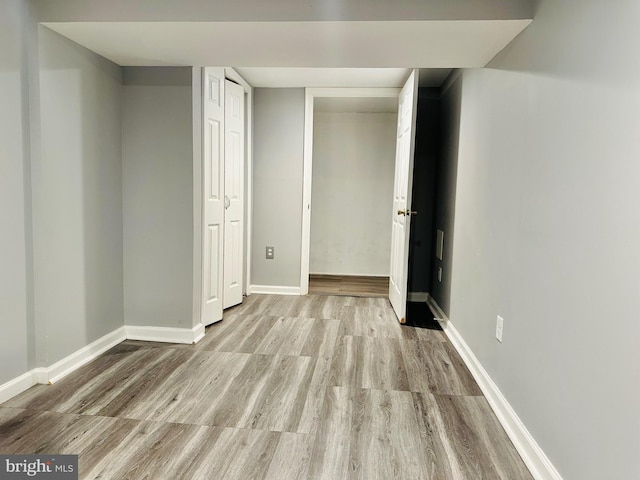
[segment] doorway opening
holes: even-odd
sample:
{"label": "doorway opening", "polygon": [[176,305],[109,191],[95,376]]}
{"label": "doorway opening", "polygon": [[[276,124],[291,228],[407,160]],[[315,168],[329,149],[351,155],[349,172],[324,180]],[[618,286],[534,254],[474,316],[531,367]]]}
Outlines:
{"label": "doorway opening", "polygon": [[[378,89],[307,89],[307,121],[305,129],[305,185],[306,207],[304,213],[308,220],[308,244],[307,257],[303,261],[302,277],[303,293],[388,297],[391,231],[388,215],[392,208],[399,89]],[[303,237],[305,232],[303,219]]]}

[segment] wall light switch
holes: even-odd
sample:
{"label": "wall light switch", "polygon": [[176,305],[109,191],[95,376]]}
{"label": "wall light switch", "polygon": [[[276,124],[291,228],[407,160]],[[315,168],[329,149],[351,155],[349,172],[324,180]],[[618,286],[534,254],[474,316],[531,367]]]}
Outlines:
{"label": "wall light switch", "polygon": [[266,249],[266,259],[274,259],[274,247],[272,246],[267,246]]}
{"label": "wall light switch", "polygon": [[441,230],[437,230],[436,247],[436,256],[439,260],[443,260],[444,237],[444,232]]}

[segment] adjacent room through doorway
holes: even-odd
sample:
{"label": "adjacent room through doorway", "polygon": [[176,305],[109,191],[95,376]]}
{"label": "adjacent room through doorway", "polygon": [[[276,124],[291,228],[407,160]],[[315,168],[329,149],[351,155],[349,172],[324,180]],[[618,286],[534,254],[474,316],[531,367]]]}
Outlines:
{"label": "adjacent room through doorway", "polygon": [[323,97],[315,99],[314,112],[310,255],[309,260],[309,293],[348,295],[388,296],[391,231],[390,213],[392,208],[398,102],[397,97],[368,98],[348,98]]}

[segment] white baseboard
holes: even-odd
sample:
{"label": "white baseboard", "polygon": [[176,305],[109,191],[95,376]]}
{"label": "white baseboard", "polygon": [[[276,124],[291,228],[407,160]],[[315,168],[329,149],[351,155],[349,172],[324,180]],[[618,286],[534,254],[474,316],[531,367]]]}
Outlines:
{"label": "white baseboard", "polygon": [[287,295],[301,295],[301,290],[299,286],[280,286],[258,285],[250,285],[249,290],[251,294],[264,294]]}
{"label": "white baseboard", "polygon": [[428,305],[434,314],[434,318],[442,323],[448,322],[448,318],[447,316],[431,295],[428,295],[427,302]]}
{"label": "white baseboard", "polygon": [[428,305],[434,310],[447,336],[461,357],[482,391],[492,409],[512,442],[533,476],[537,480],[562,480],[562,478],[551,462],[528,431],[507,400],[481,364],[455,327],[432,297],[429,297]]}
{"label": "white baseboard", "polygon": [[48,367],[41,367],[35,368],[11,380],[0,386],[0,404],[19,394],[36,384],[43,384],[54,383],[70,373],[84,365],[111,348],[126,339],[124,326],[100,338]]}
{"label": "white baseboard", "polygon": [[46,367],[39,367],[31,370],[31,372],[34,378],[34,384],[49,384],[49,369]]}
{"label": "white baseboard", "polygon": [[191,329],[193,330],[194,338],[193,343],[198,343],[205,335],[205,327],[201,322]]}
{"label": "white baseboard", "polygon": [[116,330],[104,336],[57,362],[47,368],[48,383],[53,383],[94,359],[98,356],[126,339],[125,327],[121,327]]}
{"label": "white baseboard", "polygon": [[408,292],[407,296],[407,300],[410,302],[417,302],[424,303],[428,302],[429,294],[426,292]]}
{"label": "white baseboard", "polygon": [[0,386],[0,404],[25,391],[36,384],[49,384],[57,381],[91,361],[116,345],[127,339],[191,344],[197,342],[205,336],[205,328],[201,323],[190,329],[159,327],[127,326],[121,327],[80,349],[48,367],[41,367],[35,368],[5,383]]}
{"label": "white baseboard", "polygon": [[146,326],[138,326],[126,325],[126,339],[135,340],[161,342],[187,344],[197,343],[204,335],[204,327],[201,323],[191,329],[185,328]]}
{"label": "white baseboard", "polygon": [[0,404],[25,391],[37,383],[36,377],[33,370],[25,373],[1,385],[0,386]]}
{"label": "white baseboard", "polygon": [[383,278],[389,278],[389,274],[384,274],[362,273],[347,273],[325,272],[310,272],[309,276],[315,275],[324,276],[357,277],[363,277],[378,278],[376,279]]}

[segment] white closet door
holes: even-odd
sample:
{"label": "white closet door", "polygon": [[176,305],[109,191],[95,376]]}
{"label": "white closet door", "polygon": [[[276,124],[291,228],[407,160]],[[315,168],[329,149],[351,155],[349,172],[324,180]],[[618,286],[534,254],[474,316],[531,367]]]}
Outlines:
{"label": "white closet door", "polygon": [[205,67],[203,71],[203,213],[204,220],[203,237],[203,295],[201,321],[205,326],[222,319],[223,307],[223,261],[225,196],[224,159],[225,152],[224,143],[224,133],[225,101],[224,90],[225,84],[224,69]]}
{"label": "white closet door", "polygon": [[227,308],[242,302],[243,270],[244,194],[244,132],[245,128],[244,115],[244,88],[226,79],[225,84],[225,104],[224,127],[225,144],[224,171],[225,202],[224,221],[224,275],[223,308]]}

